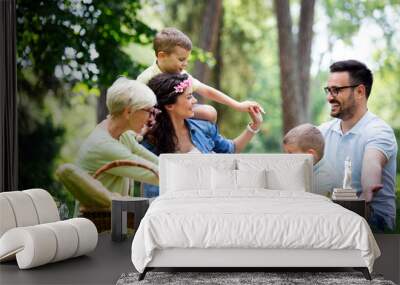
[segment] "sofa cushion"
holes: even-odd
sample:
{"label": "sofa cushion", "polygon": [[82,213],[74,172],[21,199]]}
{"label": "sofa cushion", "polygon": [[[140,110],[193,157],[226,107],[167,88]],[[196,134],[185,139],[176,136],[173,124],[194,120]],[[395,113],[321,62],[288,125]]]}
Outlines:
{"label": "sofa cushion", "polygon": [[8,199],[3,195],[2,196],[0,192],[0,237],[6,232],[10,229],[14,228],[17,226],[16,221],[12,207]]}
{"label": "sofa cushion", "polygon": [[38,216],[38,222],[39,224],[55,222],[60,220],[59,214],[56,203],[51,195],[46,191],[42,189],[30,189],[22,191],[22,192],[30,196],[34,204],[36,212]]}
{"label": "sofa cushion", "polygon": [[96,247],[98,240],[98,234],[95,226],[90,220],[82,218],[75,218],[69,220],[31,226],[25,227],[19,227],[8,230],[0,239],[0,261],[9,260],[16,257],[17,262],[20,269],[26,269],[31,268],[85,254],[91,251]]}
{"label": "sofa cushion", "polygon": [[33,201],[30,196],[22,191],[12,191],[0,193],[0,195],[7,199],[12,209],[16,224],[17,227],[25,226],[29,226],[38,224],[39,222],[38,216]]}
{"label": "sofa cushion", "polygon": [[18,265],[20,269],[26,269],[42,265],[50,262],[55,257],[57,249],[57,240],[52,230],[49,228],[42,225],[34,225],[36,226],[20,227],[14,228],[6,232],[0,239],[0,261],[16,258]]}
{"label": "sofa cushion", "polygon": [[59,220],[59,215],[57,207],[51,195],[46,191],[42,189],[28,189],[30,190],[4,192],[0,193],[0,214],[1,218],[0,229],[0,237],[8,230],[15,227],[30,226],[43,223],[54,222]]}
{"label": "sofa cushion", "polygon": [[57,222],[53,223],[43,224],[43,227],[47,227],[47,228],[51,229],[52,233],[55,237],[57,242],[57,248],[54,256],[50,262],[55,262],[70,258],[74,256],[77,250],[79,240],[78,233],[70,224],[64,221],[65,222]]}
{"label": "sofa cushion", "polygon": [[94,250],[96,248],[98,240],[98,233],[94,223],[89,220],[85,218],[72,218],[74,219],[65,220],[64,222],[68,223],[73,226],[77,233],[79,242],[75,253],[73,257],[76,257],[87,253]]}

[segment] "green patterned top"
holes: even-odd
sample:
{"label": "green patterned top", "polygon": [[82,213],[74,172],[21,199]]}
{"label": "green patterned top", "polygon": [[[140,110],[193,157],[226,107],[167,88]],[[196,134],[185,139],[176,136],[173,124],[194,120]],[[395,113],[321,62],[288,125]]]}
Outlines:
{"label": "green patterned top", "polygon": [[[158,157],[139,144],[136,140],[136,133],[133,131],[127,131],[122,134],[118,140],[113,138],[106,129],[98,125],[83,143],[79,151],[78,156],[77,163],[79,167],[91,174],[104,165],[115,160],[131,160],[145,165],[158,172]],[[158,178],[150,171],[144,168],[127,166],[122,166],[108,170],[100,175],[97,179],[110,191],[119,193],[122,195],[128,195],[129,191],[129,179],[133,179],[137,181],[158,185]]]}

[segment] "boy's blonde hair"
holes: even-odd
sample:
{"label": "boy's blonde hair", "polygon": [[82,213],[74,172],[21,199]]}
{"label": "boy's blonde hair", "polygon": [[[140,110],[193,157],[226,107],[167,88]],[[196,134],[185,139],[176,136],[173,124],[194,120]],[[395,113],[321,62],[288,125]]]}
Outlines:
{"label": "boy's blonde hair", "polygon": [[120,77],[108,88],[107,93],[106,104],[110,114],[113,116],[117,116],[121,114],[126,107],[131,107],[133,112],[140,109],[149,108],[153,107],[157,102],[156,96],[150,88],[146,85],[138,81],[129,79],[125,77]]}
{"label": "boy's blonde hair", "polygon": [[154,39],[153,44],[154,50],[157,56],[158,52],[162,51],[168,53],[173,52],[175,47],[178,46],[183,48],[189,51],[192,49],[192,43],[188,36],[184,34],[184,33],[177,29],[172,27],[168,27],[163,29],[157,33]]}
{"label": "boy's blonde hair", "polygon": [[311,124],[307,123],[306,124],[302,124],[292,129],[284,136],[283,141],[283,145],[296,145],[301,151],[305,152],[310,149],[314,149],[316,151],[319,161],[323,157],[324,153],[324,139],[322,134],[317,127]]}

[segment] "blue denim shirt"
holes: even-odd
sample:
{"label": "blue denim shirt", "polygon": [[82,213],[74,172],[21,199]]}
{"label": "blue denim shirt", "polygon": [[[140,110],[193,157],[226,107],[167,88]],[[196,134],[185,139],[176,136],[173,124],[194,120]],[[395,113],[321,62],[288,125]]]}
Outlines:
{"label": "blue denim shirt", "polygon": [[[189,130],[192,143],[201,153],[235,153],[235,146],[233,141],[225,138],[221,136],[216,125],[208,121],[199,120],[195,119],[186,119],[185,122]],[[155,197],[159,195],[159,187],[154,185],[144,184],[144,197]],[[156,150],[154,146],[149,143],[148,141],[144,140],[141,144],[155,154],[159,155]]]}

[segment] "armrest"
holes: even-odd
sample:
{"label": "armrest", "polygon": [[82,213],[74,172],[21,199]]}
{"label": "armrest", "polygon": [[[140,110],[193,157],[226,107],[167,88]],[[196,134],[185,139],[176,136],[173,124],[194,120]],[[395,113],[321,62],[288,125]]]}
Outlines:
{"label": "armrest", "polygon": [[117,161],[113,161],[105,165],[100,168],[94,173],[93,178],[97,178],[100,174],[106,171],[116,167],[127,166],[136,167],[140,167],[148,170],[155,174],[158,178],[159,177],[158,173],[149,167],[143,164],[131,161],[132,160],[115,160]]}
{"label": "armrest", "polygon": [[7,231],[0,239],[0,262],[16,258],[20,269],[26,269],[35,267],[49,263],[67,259],[85,254],[95,249],[98,239],[98,234],[95,226],[90,220],[82,218],[75,218],[69,220],[31,226],[14,228]]}
{"label": "armrest", "polygon": [[72,164],[63,164],[57,169],[56,174],[64,185],[81,204],[86,209],[107,209],[110,210],[112,198],[119,195],[118,193],[114,193],[110,191],[101,184],[101,182],[95,179],[102,173],[113,168],[122,166],[141,167],[150,171],[158,177],[158,173],[146,165],[129,160],[117,160],[106,164],[97,170],[92,177],[87,172]]}

